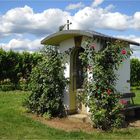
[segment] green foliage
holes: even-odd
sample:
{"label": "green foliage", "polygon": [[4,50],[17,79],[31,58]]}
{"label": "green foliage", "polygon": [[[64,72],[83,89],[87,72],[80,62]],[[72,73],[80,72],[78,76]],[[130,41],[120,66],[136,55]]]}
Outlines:
{"label": "green foliage", "polygon": [[[0,49],[0,84],[1,90],[15,89],[20,89],[22,84],[26,85],[23,87],[26,89],[28,84],[29,78],[29,76],[33,67],[36,65],[39,60],[41,60],[41,55],[38,53],[31,53],[33,54],[26,52],[20,53],[12,51],[13,50],[7,51],[2,50],[4,49]],[[9,81],[8,83],[7,85],[7,81]]]}
{"label": "green foliage", "polygon": [[1,81],[5,79],[10,79],[11,83],[12,83],[16,86],[14,87],[18,86],[18,84],[20,77],[20,71],[19,67],[21,60],[20,54],[12,51],[5,52],[5,51],[1,49],[0,52],[0,72],[1,70],[0,76],[1,78],[0,79]]}
{"label": "green foliage", "polygon": [[81,54],[81,58],[85,66],[85,69],[89,68],[91,69],[84,71],[87,73],[84,84],[84,93],[80,95],[84,98],[83,103],[90,108],[91,115],[91,119],[93,123],[93,126],[104,130],[107,130],[113,127],[120,127],[122,126],[124,117],[121,115],[120,110],[124,107],[119,103],[120,95],[116,90],[115,88],[117,77],[116,73],[115,75],[115,70],[117,71],[121,63],[125,63],[123,61],[130,56],[131,52],[129,48],[127,43],[118,41],[106,44],[103,49],[97,52],[95,49],[96,47],[93,42],[89,40],[89,41],[85,42],[85,49],[84,53]]}
{"label": "green foliage", "polygon": [[131,85],[134,86],[139,86],[140,84],[140,60],[135,58],[131,59],[130,63],[131,61],[131,66],[130,64],[131,68]]}
{"label": "green foliage", "polygon": [[43,118],[47,119],[51,119],[52,116],[51,115],[49,112],[45,112],[43,115]]}
{"label": "green foliage", "polygon": [[0,91],[8,91],[15,90],[15,86],[11,84],[5,85],[7,84],[3,84],[1,85],[0,86]]}
{"label": "green foliage", "polygon": [[4,80],[6,77],[6,73],[5,75],[6,71],[6,52],[2,49],[0,49],[0,81]]}
{"label": "green foliage", "polygon": [[45,114],[49,114],[49,116],[54,117],[58,116],[60,117],[64,115],[64,108],[62,98],[63,100],[63,95],[64,89],[66,85],[66,80],[64,76],[64,67],[62,63],[63,57],[62,59],[62,55],[58,52],[56,47],[50,46],[46,46],[43,52],[43,58],[41,62],[37,64],[37,65],[33,70],[31,74],[31,81],[30,85],[32,93],[31,94],[27,100],[26,99],[25,105],[31,112],[43,115],[45,112]]}
{"label": "green foliage", "polygon": [[23,52],[22,55],[22,62],[21,71],[21,75],[22,79],[21,80],[21,84],[23,81],[24,85],[23,83],[24,87],[22,88],[27,89],[28,89],[29,79],[30,81],[30,75],[33,67],[34,68],[37,64],[38,62],[42,60],[42,58],[41,54],[37,53],[32,53],[32,54],[27,52]]}

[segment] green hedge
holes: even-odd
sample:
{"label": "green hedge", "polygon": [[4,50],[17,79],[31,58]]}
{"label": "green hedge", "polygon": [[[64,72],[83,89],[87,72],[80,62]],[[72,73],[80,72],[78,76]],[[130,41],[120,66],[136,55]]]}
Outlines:
{"label": "green hedge", "polygon": [[2,84],[4,85],[0,85],[0,91],[8,91],[15,90],[15,86],[11,84],[5,85],[7,84]]}
{"label": "green hedge", "polygon": [[24,52],[20,53],[12,51],[13,50],[7,51],[2,50],[4,49],[0,49],[0,88],[1,86],[0,90],[18,89],[20,84],[20,81],[24,81],[27,85],[28,84],[30,75],[31,72],[33,67],[39,62],[37,61],[41,61],[42,57],[39,53],[34,53]]}

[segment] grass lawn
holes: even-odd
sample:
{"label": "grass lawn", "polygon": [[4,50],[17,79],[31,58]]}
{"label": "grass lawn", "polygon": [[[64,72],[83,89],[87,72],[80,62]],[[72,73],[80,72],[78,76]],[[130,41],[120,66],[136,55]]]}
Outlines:
{"label": "grass lawn", "polygon": [[48,127],[48,126],[41,123],[25,116],[24,108],[22,108],[22,102],[27,95],[28,95],[27,92],[19,91],[11,91],[9,92],[0,92],[0,139],[10,139],[8,140],[14,139],[14,140],[18,139],[22,140],[23,139],[41,139],[50,140],[61,139],[61,140],[65,139],[69,140],[76,139],[91,139],[95,140],[104,139],[122,139],[136,139],[140,138],[140,128],[129,128],[120,130],[116,130],[111,132],[105,132],[95,131],[90,134],[88,134],[84,132],[67,132]]}
{"label": "grass lawn", "polygon": [[139,90],[135,87],[134,87],[130,90],[136,94],[136,97],[134,99],[134,103],[136,104],[140,104],[140,88]]}

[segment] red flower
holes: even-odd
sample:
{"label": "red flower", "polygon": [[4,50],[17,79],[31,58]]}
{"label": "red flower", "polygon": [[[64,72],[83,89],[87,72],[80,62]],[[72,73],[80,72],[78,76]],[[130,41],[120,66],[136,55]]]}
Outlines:
{"label": "red flower", "polygon": [[95,47],[95,44],[94,44],[90,46],[90,48],[95,49],[96,45]]}
{"label": "red flower", "polygon": [[122,105],[127,105],[128,101],[124,99],[121,99],[120,102]]}
{"label": "red flower", "polygon": [[111,90],[109,88],[107,91],[108,96],[109,95],[111,94]]}
{"label": "red flower", "polygon": [[127,53],[127,52],[124,48],[121,52],[122,55],[123,53],[123,55]]}

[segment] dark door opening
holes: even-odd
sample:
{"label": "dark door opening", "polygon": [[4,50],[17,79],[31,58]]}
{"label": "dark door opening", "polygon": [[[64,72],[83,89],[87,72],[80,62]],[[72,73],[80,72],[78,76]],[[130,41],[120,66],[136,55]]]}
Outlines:
{"label": "dark door opening", "polygon": [[75,64],[76,78],[76,89],[78,89],[82,88],[82,87],[84,80],[84,76],[83,65],[81,59],[79,58],[80,54],[80,53],[84,52],[84,49],[82,47],[78,47],[80,48],[77,48],[77,52],[75,58],[76,63]]}

